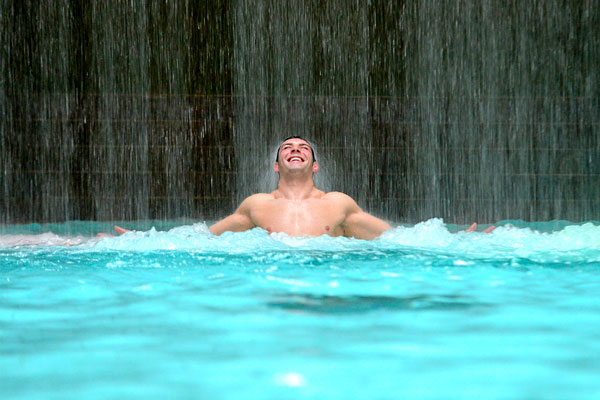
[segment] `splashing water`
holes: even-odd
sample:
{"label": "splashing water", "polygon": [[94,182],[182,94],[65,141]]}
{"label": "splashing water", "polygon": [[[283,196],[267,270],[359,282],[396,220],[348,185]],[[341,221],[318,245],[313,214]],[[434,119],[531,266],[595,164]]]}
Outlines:
{"label": "splashing water", "polygon": [[490,234],[458,232],[454,233],[439,219],[431,219],[413,226],[400,226],[390,230],[374,241],[365,241],[341,237],[335,238],[324,235],[320,237],[293,237],[283,233],[270,234],[259,228],[250,231],[239,233],[228,232],[219,237],[211,235],[205,223],[177,227],[165,232],[161,232],[154,229],[144,232],[130,232],[120,237],[103,239],[97,243],[91,242],[96,249],[148,251],[157,250],[204,250],[237,253],[261,250],[284,250],[289,249],[320,250],[334,252],[339,251],[392,250],[390,249],[435,251],[452,255],[481,256],[512,256],[525,257],[545,254],[558,255],[568,253],[574,255],[579,251],[585,253],[600,248],[600,226],[590,223],[568,226],[556,232],[542,232],[529,228],[518,228],[511,224],[500,226]]}

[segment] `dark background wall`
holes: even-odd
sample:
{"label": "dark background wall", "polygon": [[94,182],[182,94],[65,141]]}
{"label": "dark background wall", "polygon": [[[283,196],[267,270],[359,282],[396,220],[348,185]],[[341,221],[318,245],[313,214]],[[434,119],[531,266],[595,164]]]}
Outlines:
{"label": "dark background wall", "polygon": [[452,223],[494,222],[502,219],[596,221],[600,214],[600,33],[600,18],[594,1],[461,1],[431,2],[422,0],[357,2],[297,1],[258,1],[90,2],[89,1],[3,1],[0,6],[0,223],[82,220],[164,219],[183,217],[212,220],[231,212],[243,197],[256,191],[273,190],[277,180],[270,170],[276,145],[288,135],[303,134],[315,141],[322,170],[317,179],[319,187],[347,192],[369,211],[394,221],[413,222],[439,216]]}

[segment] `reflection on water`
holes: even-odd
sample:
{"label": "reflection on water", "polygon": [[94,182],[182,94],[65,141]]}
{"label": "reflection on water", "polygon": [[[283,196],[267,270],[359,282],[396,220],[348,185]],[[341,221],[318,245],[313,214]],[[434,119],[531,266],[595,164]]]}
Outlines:
{"label": "reflection on water", "polygon": [[485,303],[480,303],[466,297],[455,295],[421,295],[402,297],[404,296],[343,296],[304,294],[281,294],[267,303],[270,307],[281,308],[289,311],[322,314],[356,314],[380,311],[440,310],[462,310],[472,308],[486,307]]}

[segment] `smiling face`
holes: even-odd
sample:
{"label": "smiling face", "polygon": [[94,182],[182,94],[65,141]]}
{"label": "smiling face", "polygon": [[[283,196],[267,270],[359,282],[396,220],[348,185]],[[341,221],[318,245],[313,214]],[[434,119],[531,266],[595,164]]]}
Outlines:
{"label": "smiling face", "polygon": [[296,138],[290,138],[281,144],[278,154],[278,160],[276,161],[274,166],[275,172],[279,173],[281,169],[286,169],[291,171],[298,170],[308,169],[315,173],[318,171],[318,165],[314,160],[312,148],[309,143],[302,139]]}

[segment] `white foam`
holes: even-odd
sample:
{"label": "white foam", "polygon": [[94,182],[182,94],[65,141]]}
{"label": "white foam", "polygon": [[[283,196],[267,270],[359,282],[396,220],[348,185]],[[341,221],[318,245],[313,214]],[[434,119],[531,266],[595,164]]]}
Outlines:
{"label": "white foam", "polygon": [[591,223],[567,226],[562,230],[554,232],[541,232],[527,228],[518,228],[509,224],[497,228],[489,234],[475,232],[471,233],[463,232],[452,234],[443,223],[442,219],[432,219],[410,227],[399,227],[383,234],[380,240],[390,248],[399,245],[424,249],[432,251],[442,251],[454,254],[462,254],[483,256],[510,255],[529,258],[533,255],[545,254],[566,255],[584,250],[592,250],[597,257],[600,250],[600,227]]}
{"label": "white foam", "polygon": [[509,224],[499,227],[491,233],[451,233],[441,219],[431,219],[409,227],[397,227],[385,232],[380,238],[370,241],[357,240],[342,237],[334,238],[328,236],[314,237],[294,237],[281,233],[270,234],[259,228],[239,233],[227,232],[220,236],[212,235],[205,223],[181,226],[167,231],[158,231],[154,228],[147,231],[132,231],[116,237],[93,238],[60,236],[53,233],[47,233],[36,235],[0,235],[0,247],[29,246],[73,246],[90,247],[94,250],[119,250],[134,251],[179,250],[215,251],[230,254],[241,254],[260,251],[301,250],[324,250],[329,252],[363,250],[380,250],[409,248],[449,254],[463,254],[467,256],[506,255],[524,257],[542,253],[567,254],[584,250],[593,250],[592,256],[600,257],[600,226],[591,223],[567,226],[562,230],[554,232],[541,232],[527,228],[518,228]]}
{"label": "white foam", "polygon": [[21,246],[37,247],[40,246],[74,246],[89,242],[90,239],[82,236],[70,237],[65,237],[57,235],[51,232],[39,234],[24,234],[4,235],[0,235],[0,248],[5,248]]}

